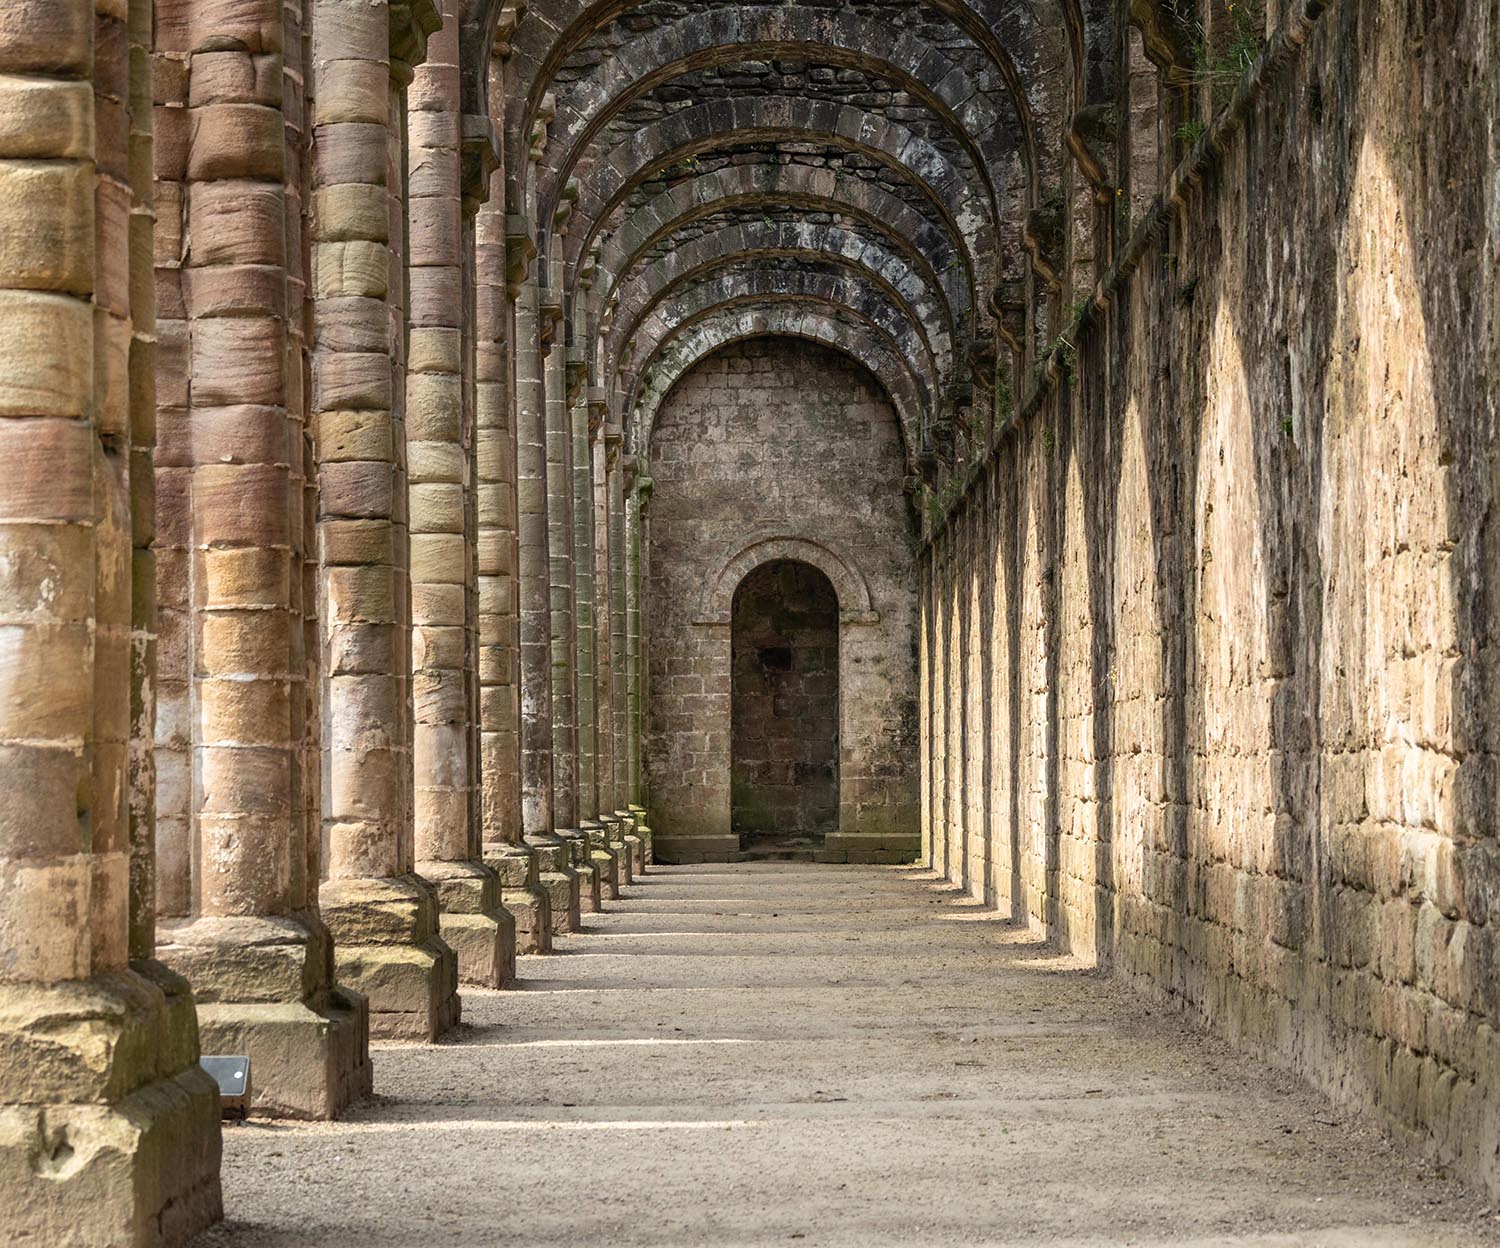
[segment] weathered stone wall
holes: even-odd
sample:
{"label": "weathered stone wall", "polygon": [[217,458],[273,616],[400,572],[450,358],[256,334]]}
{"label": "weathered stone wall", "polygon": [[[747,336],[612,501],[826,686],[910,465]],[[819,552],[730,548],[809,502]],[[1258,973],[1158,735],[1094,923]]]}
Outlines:
{"label": "weathered stone wall", "polygon": [[723,857],[739,848],[731,829],[731,616],[729,598],[744,575],[771,558],[800,558],[829,575],[840,597],[840,828],[826,843],[835,856],[911,855],[917,835],[915,620],[916,592],[910,513],[902,501],[903,457],[896,414],[877,382],[844,355],[794,339],[759,339],[728,346],[706,359],[681,381],[659,413],[649,453],[654,490],[650,506],[646,609],[647,719],[645,747],[648,797],[659,856],[668,861]]}
{"label": "weathered stone wall", "polygon": [[[1053,395],[1025,412],[940,531],[928,556],[924,684],[927,850],[952,879],[986,862],[995,901],[1067,947],[1105,963],[1249,1047],[1289,1064],[1495,1190],[1500,1182],[1500,855],[1495,750],[1495,474],[1500,458],[1493,379],[1500,371],[1500,185],[1494,181],[1500,32],[1494,6],[1412,6],[1372,1],[1331,6],[1180,205],[1107,312],[1092,319]],[[988,777],[985,810],[963,802],[965,774],[977,767]],[[967,647],[988,644],[987,672],[976,675]],[[994,627],[967,630],[975,610]]]}

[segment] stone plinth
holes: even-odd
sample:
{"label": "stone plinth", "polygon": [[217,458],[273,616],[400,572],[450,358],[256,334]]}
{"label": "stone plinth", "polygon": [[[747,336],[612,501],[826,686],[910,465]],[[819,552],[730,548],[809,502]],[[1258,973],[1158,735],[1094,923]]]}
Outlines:
{"label": "stone plinth", "polygon": [[13,983],[0,985],[0,1239],[45,1248],[129,1248],[180,1243],[223,1216],[219,1172],[221,1149],[219,1099],[216,1084],[197,1064],[198,1042],[191,994],[185,982],[162,967],[145,965],[143,974],[123,971],[53,984]]}
{"label": "stone plinth", "polygon": [[552,929],[553,934],[580,931],[582,924],[582,875],[572,868],[572,844],[559,835],[539,834],[525,837],[526,842],[536,850],[539,870],[538,885],[547,893]]}
{"label": "stone plinth", "polygon": [[435,889],[440,911],[437,931],[457,956],[460,982],[498,989],[515,980],[517,946],[517,920],[501,903],[501,876],[492,868],[481,863],[467,862],[418,862],[418,873]]}
{"label": "stone plinth", "polygon": [[617,890],[631,885],[634,881],[634,872],[630,850],[625,840],[625,824],[616,814],[608,813],[600,815],[600,821],[603,826],[605,845],[615,859],[617,875]]}
{"label": "stone plinth", "polygon": [[636,873],[643,874],[654,861],[653,847],[650,829],[646,820],[646,813],[643,808],[632,806],[627,810],[618,812],[625,821],[625,839],[631,850],[633,867]]}
{"label": "stone plinth", "polygon": [[320,895],[322,913],[335,942],[335,963],[339,981],[368,997],[370,1036],[379,1039],[433,1041],[459,1022],[458,958],[439,934],[437,900],[430,884],[412,875],[381,879],[346,879],[324,882]]}
{"label": "stone plinth", "polygon": [[604,823],[592,820],[581,821],[580,829],[587,836],[589,845],[589,859],[593,867],[600,887],[600,903],[605,899],[617,900],[620,895],[621,876],[615,856],[609,847]]}
{"label": "stone plinth", "polygon": [[202,1047],[209,1053],[249,1055],[252,1063],[252,1114],[303,1119],[330,1119],[372,1090],[372,1072],[368,1057],[369,1015],[365,998],[331,983],[329,935],[316,915],[209,917],[160,925],[159,956],[194,985]]}
{"label": "stone plinth", "polygon": [[552,951],[552,920],[549,894],[540,884],[540,868],[536,851],[527,845],[502,842],[485,845],[484,861],[500,878],[504,908],[514,916],[517,952],[521,954],[546,954]]}

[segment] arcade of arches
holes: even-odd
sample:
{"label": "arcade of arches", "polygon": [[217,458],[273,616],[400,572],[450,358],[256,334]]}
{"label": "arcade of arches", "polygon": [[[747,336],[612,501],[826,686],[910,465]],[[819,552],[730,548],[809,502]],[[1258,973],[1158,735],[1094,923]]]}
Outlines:
{"label": "arcade of arches", "polygon": [[[781,942],[832,990],[851,966],[774,927],[805,906],[807,928],[911,964],[849,1010],[883,1010],[956,1068],[936,998],[1072,1011],[1057,1060],[1151,1010],[1189,1047],[1213,1041],[1400,1147],[1391,1166],[1436,1165],[1478,1200],[1500,1195],[1500,737],[1500,165],[1500,6],[1377,0],[0,0],[0,1174],[0,1242],[49,1247],[182,1244],[220,1219],[240,1159],[200,1053],[249,1057],[252,1111],[300,1148],[345,1124],[394,1131],[443,1175],[451,1133],[422,1118],[360,1119],[422,1092],[401,1073],[441,1057],[426,1086],[451,1090],[523,1015],[560,1068],[575,1059],[567,993],[658,992],[734,994]],[[635,1180],[557,1135],[543,1143],[576,1214]],[[1012,1242],[970,1183],[968,1229],[907,1227],[904,1242]],[[609,923],[672,910],[698,919],[613,959],[586,942],[645,939]],[[531,1237],[501,1187],[460,1197],[517,1223],[494,1242],[570,1242],[566,1221]],[[618,1241],[708,1243],[715,1237],[679,1209]],[[1245,1148],[1273,1195],[1297,1188],[1285,1153]],[[950,1096],[929,1069],[920,1098],[881,1085],[883,1114]],[[614,1087],[690,1076],[644,1057]],[[798,1035],[820,1017],[786,999],[776,1027]],[[992,1147],[976,1114],[963,1147]],[[497,1076],[495,1106],[527,1091]]]}

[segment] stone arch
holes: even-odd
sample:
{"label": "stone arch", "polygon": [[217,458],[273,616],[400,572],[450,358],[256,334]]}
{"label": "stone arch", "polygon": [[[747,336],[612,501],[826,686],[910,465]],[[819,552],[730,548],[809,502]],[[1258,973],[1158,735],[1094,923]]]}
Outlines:
{"label": "stone arch", "polygon": [[[878,378],[895,406],[909,458],[914,452],[928,409],[926,393],[912,373],[909,362],[877,328],[836,304],[782,298],[772,306],[719,306],[670,335],[645,362],[624,397],[625,426],[638,453],[648,453],[656,413],[675,382],[700,359],[720,347],[742,339],[772,335],[806,338],[843,350]],[[663,356],[669,361],[665,367],[656,367]]]}
{"label": "stone arch", "polygon": [[[1061,127],[1068,109],[1060,85],[1070,77],[1063,59],[1081,60],[1083,44],[1052,36],[1063,24],[1065,6],[1078,12],[1077,0],[1020,5],[1000,0],[929,0],[928,6],[952,21],[990,60],[1009,93],[1017,118],[1033,198],[1041,176],[1043,153],[1050,159],[1061,158]],[[566,0],[549,8],[546,22],[521,19],[511,42],[506,84],[511,98],[525,101],[526,113],[509,128],[513,135],[527,135],[553,77],[566,59],[621,10],[601,0]],[[494,32],[501,0],[477,0],[481,8],[490,7],[475,23],[483,32]],[[488,57],[493,35],[479,40],[480,56]],[[1011,49],[1024,49],[1025,57],[1019,64]],[[509,198],[510,210],[519,211],[520,199]],[[506,186],[509,195],[519,188],[513,181]],[[508,152],[507,167],[516,168]]]}
{"label": "stone arch", "polygon": [[766,97],[750,97],[695,106],[643,127],[608,150],[577,183],[580,194],[569,219],[569,233],[593,231],[651,171],[732,140],[735,144],[758,141],[824,142],[878,161],[919,190],[954,237],[964,239],[970,256],[985,257],[985,275],[994,264],[998,206],[987,183],[981,182],[972,168],[955,166],[946,154],[904,126],[888,121],[883,115],[847,105]]}
{"label": "stone arch", "polygon": [[855,563],[829,545],[815,539],[764,530],[723,552],[708,583],[694,624],[701,626],[728,626],[732,623],[734,595],[741,584],[754,570],[768,563],[784,561],[804,563],[820,571],[832,585],[839,604],[840,625],[879,623],[880,616],[873,605],[866,580]]}
{"label": "stone arch", "polygon": [[[537,171],[536,200],[545,226],[562,188],[581,156],[613,115],[641,93],[686,71],[754,56],[804,55],[814,49],[820,61],[854,67],[899,83],[910,95],[923,102],[989,180],[989,170],[1003,168],[1014,146],[999,114],[977,82],[938,49],[874,21],[841,11],[797,6],[743,7],[713,6],[646,33],[603,60],[584,85],[559,98],[557,117],[549,129],[548,149]],[[517,162],[517,202],[526,202],[528,164]]]}
{"label": "stone arch", "polygon": [[[801,270],[790,272],[749,266],[741,270],[728,270],[687,289],[679,301],[657,307],[634,328],[633,343],[643,361],[677,331],[721,307],[752,301],[809,301],[838,307],[877,332],[896,355],[906,361],[924,408],[937,400],[941,390],[941,376],[917,331],[902,311],[875,285],[863,282],[852,272]],[[631,393],[630,381],[642,372],[632,360],[614,363],[609,380],[618,372],[627,394]]]}
{"label": "stone arch", "polygon": [[[625,274],[636,259],[674,229],[714,212],[771,203],[808,207],[818,211],[839,211],[883,229],[893,241],[921,258],[937,283],[941,285],[956,314],[968,313],[972,324],[972,309],[977,303],[973,283],[975,262],[963,239],[938,226],[897,195],[875,183],[840,177],[831,170],[799,165],[759,162],[731,166],[670,187],[634,211],[603,242],[593,263],[595,288]],[[588,234],[570,231],[565,239],[565,259],[571,273],[578,271],[581,257],[590,255],[602,223],[596,222]]]}
{"label": "stone arch", "polygon": [[[633,343],[649,325],[671,324],[707,306],[705,300],[734,298],[750,293],[816,294],[846,302],[880,323],[909,350],[919,354],[935,388],[951,374],[956,350],[951,331],[931,307],[913,307],[904,294],[879,274],[837,252],[805,247],[768,246],[765,250],[738,250],[726,256],[698,257],[690,246],[680,252],[693,265],[680,274],[665,272],[649,285],[644,279],[626,293],[630,298],[605,315],[602,366],[612,370],[627,344]],[[819,266],[790,273],[763,267],[769,259],[794,259]]]}

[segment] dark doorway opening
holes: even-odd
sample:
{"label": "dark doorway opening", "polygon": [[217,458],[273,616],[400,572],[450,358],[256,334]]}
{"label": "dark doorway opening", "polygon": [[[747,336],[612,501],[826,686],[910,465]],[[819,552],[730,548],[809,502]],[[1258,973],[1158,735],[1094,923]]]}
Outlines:
{"label": "dark doorway opening", "polygon": [[782,856],[816,852],[829,832],[837,831],[839,812],[839,607],[833,586],[822,572],[802,562],[786,560],[764,564],[748,574],[735,593],[732,617],[732,825],[743,853]]}

